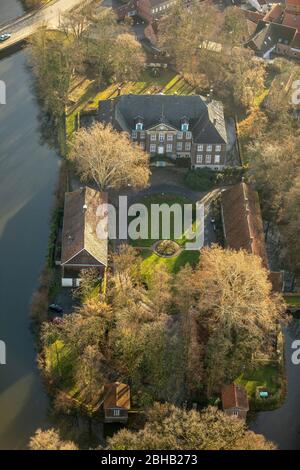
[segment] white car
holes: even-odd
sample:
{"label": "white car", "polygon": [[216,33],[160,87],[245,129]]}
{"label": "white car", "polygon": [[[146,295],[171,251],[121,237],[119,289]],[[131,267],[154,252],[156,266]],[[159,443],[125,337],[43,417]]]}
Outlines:
{"label": "white car", "polygon": [[11,34],[9,33],[4,33],[0,35],[0,42],[3,42],[9,39],[10,37],[11,39]]}

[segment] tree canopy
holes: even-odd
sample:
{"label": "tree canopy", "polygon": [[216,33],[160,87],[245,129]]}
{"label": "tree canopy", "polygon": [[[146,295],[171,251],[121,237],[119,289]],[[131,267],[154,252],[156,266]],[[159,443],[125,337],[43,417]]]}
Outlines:
{"label": "tree canopy", "polygon": [[200,412],[194,410],[188,411],[169,404],[160,404],[156,403],[147,416],[147,421],[143,429],[137,432],[133,432],[125,429],[118,432],[108,439],[108,448],[114,450],[208,450],[270,450],[275,449],[275,445],[271,442],[267,441],[262,435],[258,435],[247,430],[245,423],[241,420],[229,416],[215,408],[211,407],[205,409]]}

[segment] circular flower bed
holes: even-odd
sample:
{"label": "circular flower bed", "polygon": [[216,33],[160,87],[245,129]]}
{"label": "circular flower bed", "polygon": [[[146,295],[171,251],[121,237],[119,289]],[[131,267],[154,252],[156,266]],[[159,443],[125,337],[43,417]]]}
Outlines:
{"label": "circular flower bed", "polygon": [[175,242],[171,240],[163,240],[159,242],[158,242],[155,248],[155,250],[160,256],[169,257],[173,256],[179,249],[179,245]]}

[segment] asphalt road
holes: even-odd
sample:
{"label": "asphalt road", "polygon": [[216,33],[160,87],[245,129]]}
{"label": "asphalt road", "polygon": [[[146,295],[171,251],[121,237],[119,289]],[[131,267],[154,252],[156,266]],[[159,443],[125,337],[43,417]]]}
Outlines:
{"label": "asphalt road", "polygon": [[16,44],[27,38],[37,30],[41,25],[46,24],[51,29],[56,29],[60,24],[62,14],[81,4],[83,0],[58,0],[54,3],[51,3],[43,8],[33,13],[25,15],[24,17],[18,18],[0,29],[0,34],[7,32],[11,33],[12,37],[7,41],[0,43],[0,51]]}

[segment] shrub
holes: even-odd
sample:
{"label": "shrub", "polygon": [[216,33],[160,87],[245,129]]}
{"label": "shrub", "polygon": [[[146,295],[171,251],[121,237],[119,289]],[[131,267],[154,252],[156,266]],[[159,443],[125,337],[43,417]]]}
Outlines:
{"label": "shrub", "polygon": [[171,256],[175,254],[178,250],[178,246],[177,243],[171,240],[163,240],[157,244],[156,249],[157,253],[161,255],[162,256]]}
{"label": "shrub", "polygon": [[209,168],[200,168],[202,169],[189,170],[185,177],[185,181],[186,185],[192,189],[202,191],[209,191],[212,187],[216,185],[218,173],[214,171]]}

